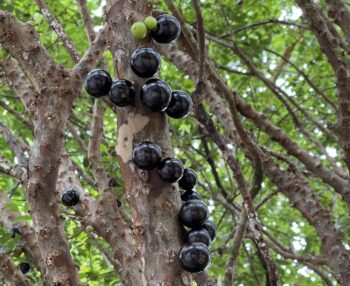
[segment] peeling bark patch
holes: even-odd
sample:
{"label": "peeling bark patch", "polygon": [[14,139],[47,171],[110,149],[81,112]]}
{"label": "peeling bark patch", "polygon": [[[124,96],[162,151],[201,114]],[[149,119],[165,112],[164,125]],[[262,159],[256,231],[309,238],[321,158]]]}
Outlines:
{"label": "peeling bark patch", "polygon": [[42,229],[41,229],[39,233],[42,238],[47,239],[49,237],[50,233],[51,232],[49,228],[44,228]]}
{"label": "peeling bark patch", "polygon": [[171,249],[167,250],[168,263],[169,262],[174,262],[176,257],[177,257],[177,251],[173,249]]}
{"label": "peeling bark patch", "polygon": [[162,205],[163,209],[166,210],[172,210],[173,208],[173,204],[169,201],[168,200],[162,203]]}
{"label": "peeling bark patch", "polygon": [[134,234],[139,236],[143,235],[145,231],[144,226],[140,225],[134,225],[134,231],[133,229]]}
{"label": "peeling bark patch", "polygon": [[189,274],[183,273],[182,273],[181,277],[184,284],[185,285],[191,285],[191,276],[187,275]]}
{"label": "peeling bark patch", "polygon": [[140,114],[129,113],[128,122],[120,126],[118,132],[117,144],[116,148],[116,152],[121,158],[124,163],[129,162],[132,158],[132,146],[133,138],[134,134],[140,131],[147,125],[149,121],[149,117],[140,115]]}

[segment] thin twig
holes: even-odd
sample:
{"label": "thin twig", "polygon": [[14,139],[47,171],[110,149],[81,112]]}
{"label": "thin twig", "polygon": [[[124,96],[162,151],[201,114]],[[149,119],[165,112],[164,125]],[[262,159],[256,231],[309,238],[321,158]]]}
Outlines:
{"label": "thin twig", "polygon": [[43,0],[36,0],[36,2],[39,7],[41,12],[50,26],[56,33],[69,53],[73,61],[76,63],[80,60],[80,56],[77,51],[71,39],[65,32],[62,26],[56,18],[54,17],[45,1]]}
{"label": "thin twig", "polygon": [[196,20],[198,35],[198,52],[199,50],[198,57],[198,62],[199,68],[197,85],[199,85],[204,81],[205,67],[205,33],[204,29],[203,18],[201,13],[200,2],[199,0],[192,0],[193,5],[195,10],[196,16],[197,22]]}

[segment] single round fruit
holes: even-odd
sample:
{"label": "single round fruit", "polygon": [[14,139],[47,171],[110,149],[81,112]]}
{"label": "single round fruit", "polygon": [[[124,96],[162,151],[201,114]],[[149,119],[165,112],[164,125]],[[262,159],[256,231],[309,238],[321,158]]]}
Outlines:
{"label": "single round fruit", "polygon": [[130,81],[122,79],[113,82],[109,92],[109,98],[111,102],[115,105],[120,107],[124,107],[129,105],[134,101],[135,97],[135,90],[133,85]]}
{"label": "single round fruit", "polygon": [[147,28],[145,24],[146,23],[140,22],[135,22],[132,26],[131,28],[131,32],[132,34],[135,39],[140,39],[144,38],[147,34]]}
{"label": "single round fruit", "polygon": [[131,56],[131,58],[130,65],[134,73],[138,76],[143,78],[147,78],[151,77],[156,73],[157,73],[160,68],[161,60],[159,55],[154,49],[150,48],[140,48],[133,52]]}
{"label": "single round fruit", "polygon": [[187,167],[184,171],[183,177],[179,180],[179,185],[182,189],[187,190],[192,190],[193,188],[197,183],[197,176],[196,172],[192,169],[188,168]]}
{"label": "single round fruit", "polygon": [[216,225],[212,222],[213,221],[207,220],[203,226],[203,228],[204,228],[209,232],[212,242],[216,238],[217,234],[217,229]]}
{"label": "single round fruit", "polygon": [[111,86],[112,82],[112,80],[108,72],[105,71],[101,69],[95,69],[91,71],[90,71],[87,76],[84,83],[85,87],[85,90],[91,95],[95,97],[101,97],[107,95]]}
{"label": "single round fruit", "polygon": [[157,27],[157,19],[152,16],[149,16],[145,18],[144,23],[147,26],[148,30],[155,30]]}
{"label": "single round fruit", "polygon": [[211,238],[209,232],[204,228],[200,228],[202,229],[194,230],[190,231],[187,235],[187,242],[199,242],[203,243],[209,247],[211,243]]}
{"label": "single round fruit", "polygon": [[166,110],[167,115],[169,116],[177,119],[186,117],[191,111],[193,107],[193,103],[191,98],[188,94],[183,91],[179,90],[175,91],[173,91],[171,96],[171,100],[167,109]]}
{"label": "single round fruit", "polygon": [[67,206],[74,206],[78,204],[80,199],[80,195],[79,194],[75,189],[71,188],[69,188],[64,191],[61,198],[62,203]]}
{"label": "single round fruit", "polygon": [[181,196],[182,201],[186,201],[196,199],[201,200],[201,196],[200,195],[197,191],[193,190],[186,190]]}
{"label": "single round fruit", "polygon": [[181,161],[177,159],[173,158],[166,158],[159,164],[158,168],[158,172],[161,179],[167,182],[172,183],[177,182],[182,176],[184,171],[184,167]]}
{"label": "single round fruit", "polygon": [[23,262],[19,264],[18,267],[23,274],[25,274],[30,271],[30,264],[25,262]]}
{"label": "single round fruit", "polygon": [[108,183],[109,187],[113,188],[117,186],[118,184],[116,178],[111,178]]}
{"label": "single round fruit", "polygon": [[151,35],[154,40],[159,43],[170,43],[175,40],[179,38],[181,32],[181,28],[180,24],[176,18],[172,16],[165,14],[158,17],[157,18],[157,29],[151,32]]}
{"label": "single round fruit", "polygon": [[171,90],[167,83],[161,80],[157,79],[151,79],[146,82],[142,87],[140,97],[142,102],[147,106],[154,112],[160,112],[164,111],[168,107],[171,97]]}
{"label": "single round fruit", "polygon": [[193,243],[186,243],[181,249],[179,253],[179,262],[182,268],[187,271],[193,273],[202,271],[207,267],[210,262],[210,253],[208,247],[204,244],[200,242],[195,242]]}
{"label": "single round fruit", "polygon": [[134,148],[132,156],[133,161],[137,167],[143,170],[151,170],[157,167],[159,164],[161,160],[162,153],[161,149],[158,145],[148,141],[139,144]]}
{"label": "single round fruit", "polygon": [[21,230],[19,226],[17,225],[13,225],[11,229],[12,233],[12,236],[10,237],[15,238],[16,234],[21,235]]}
{"label": "single round fruit", "polygon": [[197,229],[201,228],[206,221],[208,217],[209,213],[207,206],[200,200],[189,200],[185,202],[184,203],[180,209],[179,216],[180,222],[185,226],[193,229]]}
{"label": "single round fruit", "polygon": [[7,58],[9,54],[9,51],[6,49],[2,47],[0,47],[0,60],[3,60]]}

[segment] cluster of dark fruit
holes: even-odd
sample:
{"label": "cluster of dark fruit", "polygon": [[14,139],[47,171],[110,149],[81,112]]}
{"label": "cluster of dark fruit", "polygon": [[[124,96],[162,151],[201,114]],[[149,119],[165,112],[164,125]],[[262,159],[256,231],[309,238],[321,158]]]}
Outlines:
{"label": "cluster of dark fruit", "polygon": [[[185,92],[180,90],[172,91],[168,84],[164,81],[159,79],[149,79],[142,87],[140,93],[141,102],[148,107],[154,112],[166,112],[168,116],[175,118],[182,118],[188,115],[192,109],[193,104],[190,96]],[[85,88],[88,93],[95,97],[100,97],[108,95],[111,102],[118,107],[124,107],[132,104],[135,99],[135,87],[129,80],[123,79],[119,79],[112,82],[111,76],[105,71],[100,69],[96,69],[89,72],[85,81]],[[150,78],[156,74],[160,69],[161,61],[159,54],[152,48],[140,48],[131,55],[130,65],[133,72],[138,76],[142,78]],[[176,18],[168,15],[163,15],[157,18],[157,29],[151,32],[152,37],[158,42],[163,43],[168,43],[178,38],[180,34],[180,26]]]}
{"label": "cluster of dark fruit", "polygon": [[133,161],[138,168],[144,170],[152,170],[157,168],[159,177],[166,182],[171,183],[177,182],[184,191],[181,195],[181,198],[184,203],[181,208],[179,214],[180,222],[186,227],[192,229],[187,234],[186,243],[181,249],[179,253],[179,260],[182,267],[189,272],[196,272],[203,271],[210,262],[210,257],[209,246],[216,236],[216,227],[208,218],[209,213],[207,207],[203,202],[198,192],[195,191],[194,188],[197,182],[197,175],[193,169],[185,168],[180,160],[173,158],[167,158],[161,161],[162,153],[161,149],[157,144],[147,141],[137,145],[133,151],[132,157]]}
{"label": "cluster of dark fruit", "polygon": [[186,169],[183,178],[179,181],[179,185],[184,191],[181,195],[182,202],[184,202],[180,210],[179,215],[180,222],[186,227],[192,229],[187,233],[186,240],[186,244],[181,249],[179,253],[179,260],[182,268],[190,272],[199,272],[204,270],[210,262],[210,256],[209,247],[214,239],[216,238],[217,228],[208,218],[209,214],[207,206],[203,202],[199,193],[194,190],[194,188],[197,182],[197,174],[191,169]]}
{"label": "cluster of dark fruit", "polygon": [[[179,252],[179,262],[183,269],[190,272],[196,272],[203,271],[210,262],[209,246],[216,236],[216,226],[208,218],[209,213],[207,206],[203,203],[199,194],[193,189],[197,182],[197,174],[191,169],[184,168],[182,162],[175,158],[166,158],[162,160],[162,150],[158,145],[149,141],[144,141],[133,148],[132,159],[134,163],[140,170],[152,170],[157,169],[160,178],[167,183],[173,183],[177,182],[184,191],[180,196],[184,203],[180,209],[179,218],[181,223],[190,230],[186,237],[186,243]],[[169,116],[175,118],[183,118],[189,114],[193,106],[191,97],[183,91],[172,91],[166,82],[159,79],[149,79],[141,88],[140,101],[154,112],[165,112]],[[85,81],[85,90],[94,97],[101,97],[108,94],[110,101],[115,105],[121,107],[127,106],[133,103],[135,99],[135,89],[132,83],[125,79],[120,79],[113,82],[110,76],[106,71],[100,69],[89,72]],[[136,75],[143,78],[150,78],[158,72],[160,67],[160,56],[156,51],[150,48],[142,48],[137,50],[132,54],[130,62],[131,68]],[[160,43],[169,43],[177,39],[181,32],[179,23],[173,16],[163,15],[157,18],[157,28],[151,32],[152,39]],[[71,188],[64,191],[61,200],[67,206],[75,206],[79,201],[79,193]]]}

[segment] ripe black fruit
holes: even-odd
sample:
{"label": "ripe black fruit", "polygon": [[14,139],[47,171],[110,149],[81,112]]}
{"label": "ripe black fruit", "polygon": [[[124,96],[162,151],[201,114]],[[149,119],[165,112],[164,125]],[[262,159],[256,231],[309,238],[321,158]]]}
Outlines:
{"label": "ripe black fruit", "polygon": [[107,95],[111,86],[112,82],[112,80],[108,72],[105,71],[101,69],[95,69],[91,71],[90,71],[87,76],[84,83],[85,89],[89,94],[95,97],[101,97]]}
{"label": "ripe black fruit", "polygon": [[23,262],[18,265],[18,266],[20,270],[23,274],[25,274],[30,271],[30,265],[28,263],[24,262]]}
{"label": "ripe black fruit", "polygon": [[206,221],[208,217],[209,212],[207,207],[202,201],[198,200],[187,200],[182,206],[179,213],[179,218],[181,223],[187,227],[195,229],[201,228],[202,226]]}
{"label": "ripe black fruit", "polygon": [[182,268],[185,270],[193,273],[202,271],[207,267],[210,262],[210,253],[208,247],[204,244],[200,242],[195,242],[193,243],[186,243],[181,249],[179,253],[179,262]]}
{"label": "ripe black fruit", "polygon": [[196,172],[192,169],[188,168],[187,167],[184,171],[183,177],[179,180],[179,185],[182,189],[187,190],[192,190],[195,185],[196,185],[197,181],[197,176]]}
{"label": "ripe black fruit", "polygon": [[109,187],[113,188],[117,186],[118,184],[116,178],[111,178],[108,183]]}
{"label": "ripe black fruit", "polygon": [[166,14],[159,16],[157,19],[157,29],[151,32],[151,35],[154,40],[159,43],[169,43],[179,38],[181,32],[181,28],[180,24],[176,18],[172,16]]}
{"label": "ripe black fruit", "polygon": [[186,117],[191,111],[193,107],[193,103],[191,98],[188,94],[183,91],[179,90],[175,91],[173,91],[171,96],[171,100],[167,109],[166,110],[167,115],[169,116],[177,119]]}
{"label": "ripe black fruit", "polygon": [[78,204],[80,199],[79,193],[74,189],[73,188],[69,188],[64,191],[61,198],[62,203],[67,206],[74,206]]}
{"label": "ripe black fruit", "polygon": [[137,167],[143,170],[151,170],[157,167],[161,160],[162,153],[161,149],[158,145],[148,141],[139,144],[134,148],[132,156],[133,161]]}
{"label": "ripe black fruit", "polygon": [[19,226],[17,225],[13,225],[11,229],[12,233],[11,237],[14,238],[15,238],[16,234],[21,235],[21,230]]}
{"label": "ripe black fruit", "polygon": [[204,228],[209,232],[212,242],[216,238],[217,232],[217,228],[215,224],[209,220],[207,220],[203,226],[203,228]]}
{"label": "ripe black fruit", "polygon": [[133,53],[131,57],[130,65],[134,73],[140,77],[144,78],[148,78],[153,76],[159,70],[161,61],[159,54],[153,49],[151,48],[140,48]]}
{"label": "ripe black fruit", "polygon": [[109,92],[109,98],[111,102],[115,105],[120,107],[124,107],[131,104],[134,101],[135,97],[135,90],[133,85],[130,81],[122,79],[121,80],[117,80],[113,82]]}
{"label": "ripe black fruit", "polygon": [[148,81],[142,86],[141,95],[140,93],[141,100],[145,105],[149,107],[152,111],[157,112],[161,112],[165,110],[168,106],[171,99],[171,90],[167,83],[161,80],[156,79],[152,79]]}
{"label": "ripe black fruit", "polygon": [[159,176],[165,181],[171,183],[173,183],[177,181],[182,177],[184,170],[183,164],[180,160],[173,158],[167,158],[162,161],[158,167]]}
{"label": "ripe black fruit", "polygon": [[199,229],[190,231],[187,235],[187,242],[199,242],[203,243],[209,247],[211,243],[211,238],[209,232],[204,228]]}
{"label": "ripe black fruit", "polygon": [[184,201],[196,199],[201,200],[201,196],[200,195],[197,191],[193,190],[189,190],[185,191],[182,195],[181,193],[181,197],[182,201]]}

